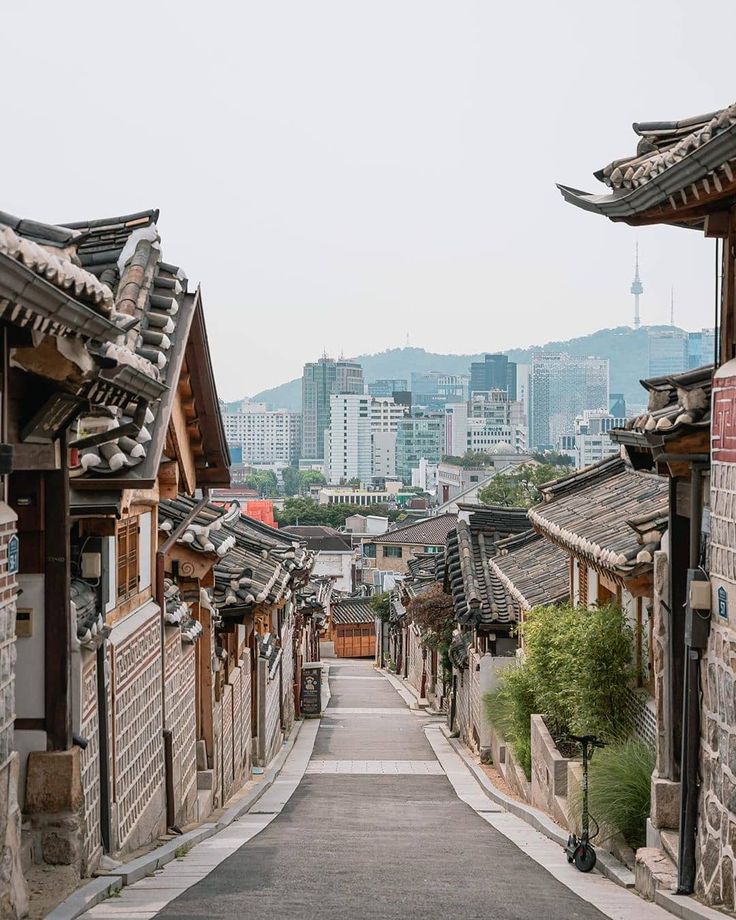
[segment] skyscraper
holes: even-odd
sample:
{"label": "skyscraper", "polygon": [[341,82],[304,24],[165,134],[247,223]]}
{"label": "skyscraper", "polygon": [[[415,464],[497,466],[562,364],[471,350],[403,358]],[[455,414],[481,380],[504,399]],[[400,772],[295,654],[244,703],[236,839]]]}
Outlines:
{"label": "skyscraper", "polygon": [[575,434],[575,419],[587,409],[607,409],[609,400],[609,366],[608,359],[572,356],[567,354],[541,354],[533,356],[530,375],[530,447],[535,448],[554,447],[563,436]]}
{"label": "skyscraper", "polygon": [[512,401],[516,400],[517,389],[516,384],[516,363],[510,361],[505,354],[495,353],[497,354],[486,354],[482,362],[472,362],[470,369],[470,395],[474,392],[488,392],[492,390],[504,390]]}
{"label": "skyscraper", "polygon": [[337,361],[324,355],[318,361],[305,364],[302,379],[302,457],[310,459],[324,458],[324,434],[330,423],[330,395],[344,393],[361,394],[364,390],[362,367],[359,363],[341,360]]}
{"label": "skyscraper", "polygon": [[656,377],[680,373],[688,368],[688,334],[683,330],[674,328],[650,331],[648,340],[649,352],[649,377]]}

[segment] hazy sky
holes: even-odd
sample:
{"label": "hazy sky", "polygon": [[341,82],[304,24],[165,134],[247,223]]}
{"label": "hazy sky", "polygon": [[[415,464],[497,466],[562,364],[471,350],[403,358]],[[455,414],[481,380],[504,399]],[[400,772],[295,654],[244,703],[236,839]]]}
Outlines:
{"label": "hazy sky", "polygon": [[421,0],[313,0],[241,2],[39,1],[2,5],[3,69],[2,163],[5,179],[0,209],[55,223],[159,207],[164,256],[201,284],[220,395],[232,399],[291,378],[324,350],[349,356],[410,343],[437,351],[472,352],[541,343],[631,321],[634,241],[641,243],[644,323],[668,322],[671,285],[675,288],[676,322],[691,329],[713,324],[713,242],[694,232],[664,228],[634,230],[564,204],[554,182],[603,191],[590,172],[636,148],[631,121],[697,115],[733,103],[733,2],[711,2],[705,33],[686,0],[642,0],[507,3]]}

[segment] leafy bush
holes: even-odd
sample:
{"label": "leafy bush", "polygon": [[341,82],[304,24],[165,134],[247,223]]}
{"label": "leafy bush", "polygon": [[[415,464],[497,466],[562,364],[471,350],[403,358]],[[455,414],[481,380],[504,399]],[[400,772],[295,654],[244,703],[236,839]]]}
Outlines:
{"label": "leafy bush", "polygon": [[381,592],[371,597],[369,602],[377,617],[383,622],[388,622],[391,613],[390,592]]}
{"label": "leafy bush", "polygon": [[407,609],[412,620],[420,629],[422,633],[421,641],[423,645],[443,651],[448,648],[452,639],[454,624],[454,608],[452,598],[444,592],[441,585],[435,582],[425,591],[411,599]]}
{"label": "leafy bush", "polygon": [[567,734],[595,734],[610,740],[626,737],[630,729],[630,711],[627,703],[628,689],[633,673],[633,633],[621,608],[613,605],[594,609],[568,606],[536,608],[528,613],[522,628],[525,655],[522,664],[504,671],[498,691],[485,697],[488,718],[511,745],[518,760],[529,776],[531,764],[531,738],[530,715],[537,713],[542,714],[553,736],[559,741]]}
{"label": "leafy bush", "polygon": [[[622,742],[614,743],[596,752],[589,766],[589,811],[601,825],[621,833],[629,845],[635,849],[646,844],[646,822],[650,809],[650,783],[655,761],[654,753],[650,747],[634,739]],[[582,793],[579,789],[573,803],[576,813],[580,816],[582,804]]]}

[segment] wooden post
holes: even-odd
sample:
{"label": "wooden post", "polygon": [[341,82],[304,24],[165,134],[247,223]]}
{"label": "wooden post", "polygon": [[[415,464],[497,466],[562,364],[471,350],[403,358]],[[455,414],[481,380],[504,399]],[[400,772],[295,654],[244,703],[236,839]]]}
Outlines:
{"label": "wooden post", "polygon": [[720,364],[725,363],[734,357],[736,345],[735,313],[736,309],[736,268],[734,248],[736,244],[736,208],[730,212],[727,234],[723,241],[721,305],[720,326]]}
{"label": "wooden post", "polygon": [[71,652],[69,486],[65,444],[62,438],[61,445],[62,469],[45,472],[44,526],[45,530],[45,702],[48,749],[61,751],[70,748],[72,743]]}

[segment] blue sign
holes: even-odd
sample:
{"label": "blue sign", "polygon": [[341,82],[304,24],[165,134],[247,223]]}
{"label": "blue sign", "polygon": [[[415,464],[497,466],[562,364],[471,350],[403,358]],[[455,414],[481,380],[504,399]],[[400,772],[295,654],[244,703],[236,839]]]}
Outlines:
{"label": "blue sign", "polygon": [[727,593],[724,586],[719,587],[717,592],[718,604],[718,612],[720,617],[724,619],[728,619],[728,602]]}
{"label": "blue sign", "polygon": [[17,535],[13,533],[8,543],[7,558],[8,570],[8,574],[12,575],[17,573],[19,569],[19,539]]}

